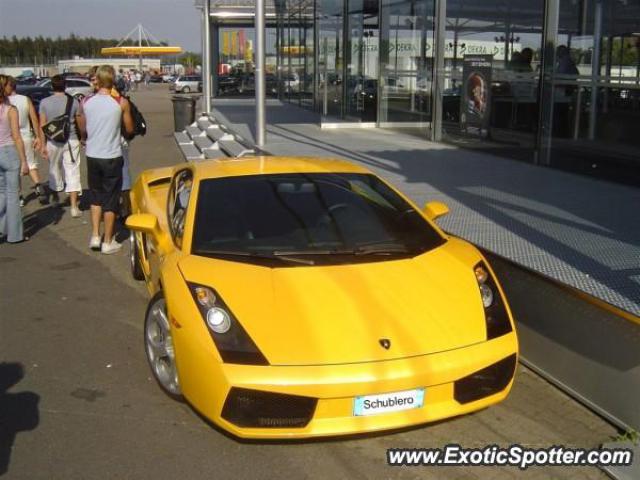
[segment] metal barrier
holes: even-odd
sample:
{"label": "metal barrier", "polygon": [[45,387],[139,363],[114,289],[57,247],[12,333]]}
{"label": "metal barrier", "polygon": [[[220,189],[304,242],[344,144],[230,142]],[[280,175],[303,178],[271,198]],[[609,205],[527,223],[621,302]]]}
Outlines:
{"label": "metal barrier", "polygon": [[570,395],[624,430],[640,430],[640,319],[632,315],[584,293],[517,265],[512,262],[485,251],[505,291],[517,323],[522,362]]}

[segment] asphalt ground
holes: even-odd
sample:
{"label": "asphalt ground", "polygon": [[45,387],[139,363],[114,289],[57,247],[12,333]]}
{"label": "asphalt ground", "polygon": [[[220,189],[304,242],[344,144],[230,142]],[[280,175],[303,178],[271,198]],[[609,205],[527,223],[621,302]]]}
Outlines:
{"label": "asphalt ground", "polygon": [[[138,479],[283,478],[518,479],[595,479],[608,478],[594,467],[536,467],[523,471],[513,467],[389,467],[386,463],[387,448],[437,448],[453,442],[468,447],[519,444],[538,448],[554,446],[595,447],[617,434],[614,428],[524,367],[520,367],[512,393],[504,403],[473,414],[415,428],[378,435],[305,442],[245,442],[229,437],[198,416],[188,405],[175,402],[163,394],[150,375],[143,348],[142,323],[148,297],[143,286],[129,277],[126,250],[110,257],[92,252],[87,247],[90,232],[88,211],[81,219],[70,218],[68,208],[42,207],[33,200],[24,209],[25,221],[32,238],[22,245],[0,245],[0,476],[9,479]],[[148,136],[133,141],[131,155],[133,176],[146,168],[175,164],[182,160],[172,138],[171,102],[165,85],[154,85],[133,95],[149,124]]]}

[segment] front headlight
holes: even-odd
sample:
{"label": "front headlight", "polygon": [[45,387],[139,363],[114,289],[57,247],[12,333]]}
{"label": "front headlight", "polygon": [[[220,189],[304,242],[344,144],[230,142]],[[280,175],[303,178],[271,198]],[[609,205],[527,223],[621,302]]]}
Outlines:
{"label": "front headlight", "polygon": [[226,310],[216,305],[217,300],[217,296],[210,288],[201,286],[196,286],[193,288],[195,298],[201,309],[207,309],[203,314],[209,328],[215,332],[222,334],[227,332],[231,326],[230,316]]}
{"label": "front headlight", "polygon": [[253,365],[268,365],[268,362],[220,296],[212,288],[191,283],[187,283],[191,293],[212,338],[224,362],[229,363]]}
{"label": "front headlight", "polygon": [[512,331],[511,323],[502,297],[493,278],[482,261],[474,267],[474,273],[477,281],[482,302],[484,309],[487,332],[487,340],[493,339],[506,334]]}
{"label": "front headlight", "polygon": [[231,323],[229,315],[225,310],[217,307],[214,307],[207,312],[207,316],[206,318],[207,324],[214,332],[219,333],[226,333],[230,329]]}

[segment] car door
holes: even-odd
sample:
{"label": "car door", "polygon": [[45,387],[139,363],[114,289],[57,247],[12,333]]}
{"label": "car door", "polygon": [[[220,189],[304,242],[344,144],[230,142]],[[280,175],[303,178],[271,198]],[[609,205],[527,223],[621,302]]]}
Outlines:
{"label": "car door", "polygon": [[[187,215],[187,211],[191,195],[193,183],[193,172],[188,167],[177,172],[172,179],[167,196],[167,222],[168,232],[171,238],[174,253],[181,253],[183,248],[183,240]],[[160,271],[167,255],[161,254],[157,248],[151,248],[148,257],[151,274],[151,280],[155,286],[159,284]]]}

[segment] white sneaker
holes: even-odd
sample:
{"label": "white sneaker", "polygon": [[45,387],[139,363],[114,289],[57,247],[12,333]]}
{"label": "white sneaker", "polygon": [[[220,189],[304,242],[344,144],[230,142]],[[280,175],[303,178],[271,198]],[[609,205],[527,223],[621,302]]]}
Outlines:
{"label": "white sneaker", "polygon": [[78,218],[82,216],[82,212],[76,207],[71,207],[71,217],[76,218]]}
{"label": "white sneaker", "polygon": [[113,237],[110,243],[103,242],[101,248],[101,253],[104,254],[112,254],[117,252],[122,248],[122,244],[118,243]]}
{"label": "white sneaker", "polygon": [[96,251],[101,249],[101,237],[99,236],[91,236],[90,242],[89,244],[89,248]]}

